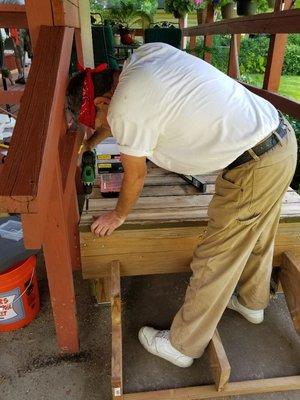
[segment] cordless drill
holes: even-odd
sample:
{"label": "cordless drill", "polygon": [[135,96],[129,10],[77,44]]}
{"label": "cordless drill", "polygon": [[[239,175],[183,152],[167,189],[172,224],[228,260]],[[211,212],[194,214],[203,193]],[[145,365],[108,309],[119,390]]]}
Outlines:
{"label": "cordless drill", "polygon": [[95,181],[96,177],[96,152],[94,151],[88,150],[83,153],[82,158],[82,166],[81,179],[83,184],[84,192],[86,196],[86,210],[88,210],[89,206],[89,199],[91,192],[92,194],[93,185]]}

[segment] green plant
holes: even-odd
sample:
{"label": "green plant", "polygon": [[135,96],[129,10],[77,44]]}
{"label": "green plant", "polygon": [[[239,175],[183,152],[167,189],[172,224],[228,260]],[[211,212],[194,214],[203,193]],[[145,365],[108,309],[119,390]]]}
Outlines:
{"label": "green plant", "polygon": [[228,4],[234,3],[234,0],[211,0],[212,5],[213,3],[214,8],[221,8],[227,5]]}
{"label": "green plant", "polygon": [[183,16],[188,13],[195,11],[195,10],[205,8],[208,2],[208,0],[165,0],[165,10],[166,12],[173,13],[175,17],[179,16]]}
{"label": "green plant", "polygon": [[165,3],[165,11],[170,13],[174,14],[178,13],[183,16],[183,15],[192,11],[193,11],[193,7],[192,3],[188,0],[166,0]]}
{"label": "green plant", "polygon": [[91,12],[98,12],[101,16],[102,20],[106,20],[111,21],[113,25],[122,26],[126,28],[132,28],[137,25],[141,25],[145,28],[151,23],[153,19],[153,15],[157,8],[158,4],[158,0],[149,0],[145,1],[137,0],[111,0],[110,7],[105,7],[99,3],[95,0],[91,0]]}

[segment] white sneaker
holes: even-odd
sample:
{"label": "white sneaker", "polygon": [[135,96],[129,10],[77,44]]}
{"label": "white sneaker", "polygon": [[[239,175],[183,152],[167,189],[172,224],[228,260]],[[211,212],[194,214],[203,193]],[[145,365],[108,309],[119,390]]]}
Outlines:
{"label": "white sneaker", "polygon": [[239,313],[250,322],[254,324],[258,324],[263,322],[264,318],[264,310],[253,310],[248,308],[244,306],[238,301],[237,296],[233,295],[232,296],[227,306],[229,309],[237,311]]}
{"label": "white sneaker", "polygon": [[145,349],[152,354],[160,357],[180,367],[185,368],[191,366],[193,363],[193,358],[186,356],[174,348],[170,342],[169,337],[169,330],[160,331],[150,327],[145,326],[140,329],[138,336],[140,342]]}

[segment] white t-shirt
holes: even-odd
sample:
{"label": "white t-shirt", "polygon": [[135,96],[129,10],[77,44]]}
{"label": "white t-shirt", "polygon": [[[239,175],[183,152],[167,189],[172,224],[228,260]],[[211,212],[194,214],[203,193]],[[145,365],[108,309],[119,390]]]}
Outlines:
{"label": "white t-shirt", "polygon": [[279,124],[278,112],[269,102],[247,90],[245,87],[202,60],[163,43],[150,43],[140,47],[126,62],[109,108],[108,120],[113,136],[117,139],[121,153],[136,156],[145,156],[162,168],[182,174],[201,174],[224,168],[245,151],[255,145],[269,135]]}

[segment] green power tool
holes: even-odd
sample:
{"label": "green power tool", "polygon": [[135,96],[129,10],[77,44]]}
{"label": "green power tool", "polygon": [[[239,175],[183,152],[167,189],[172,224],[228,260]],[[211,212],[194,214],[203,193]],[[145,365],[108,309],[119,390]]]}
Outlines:
{"label": "green power tool", "polygon": [[95,181],[96,177],[96,154],[95,150],[93,151],[88,150],[83,153],[82,158],[82,166],[81,179],[83,183],[84,192],[86,196],[86,210],[88,210],[89,206],[89,199],[91,192],[92,194],[93,185]]}

